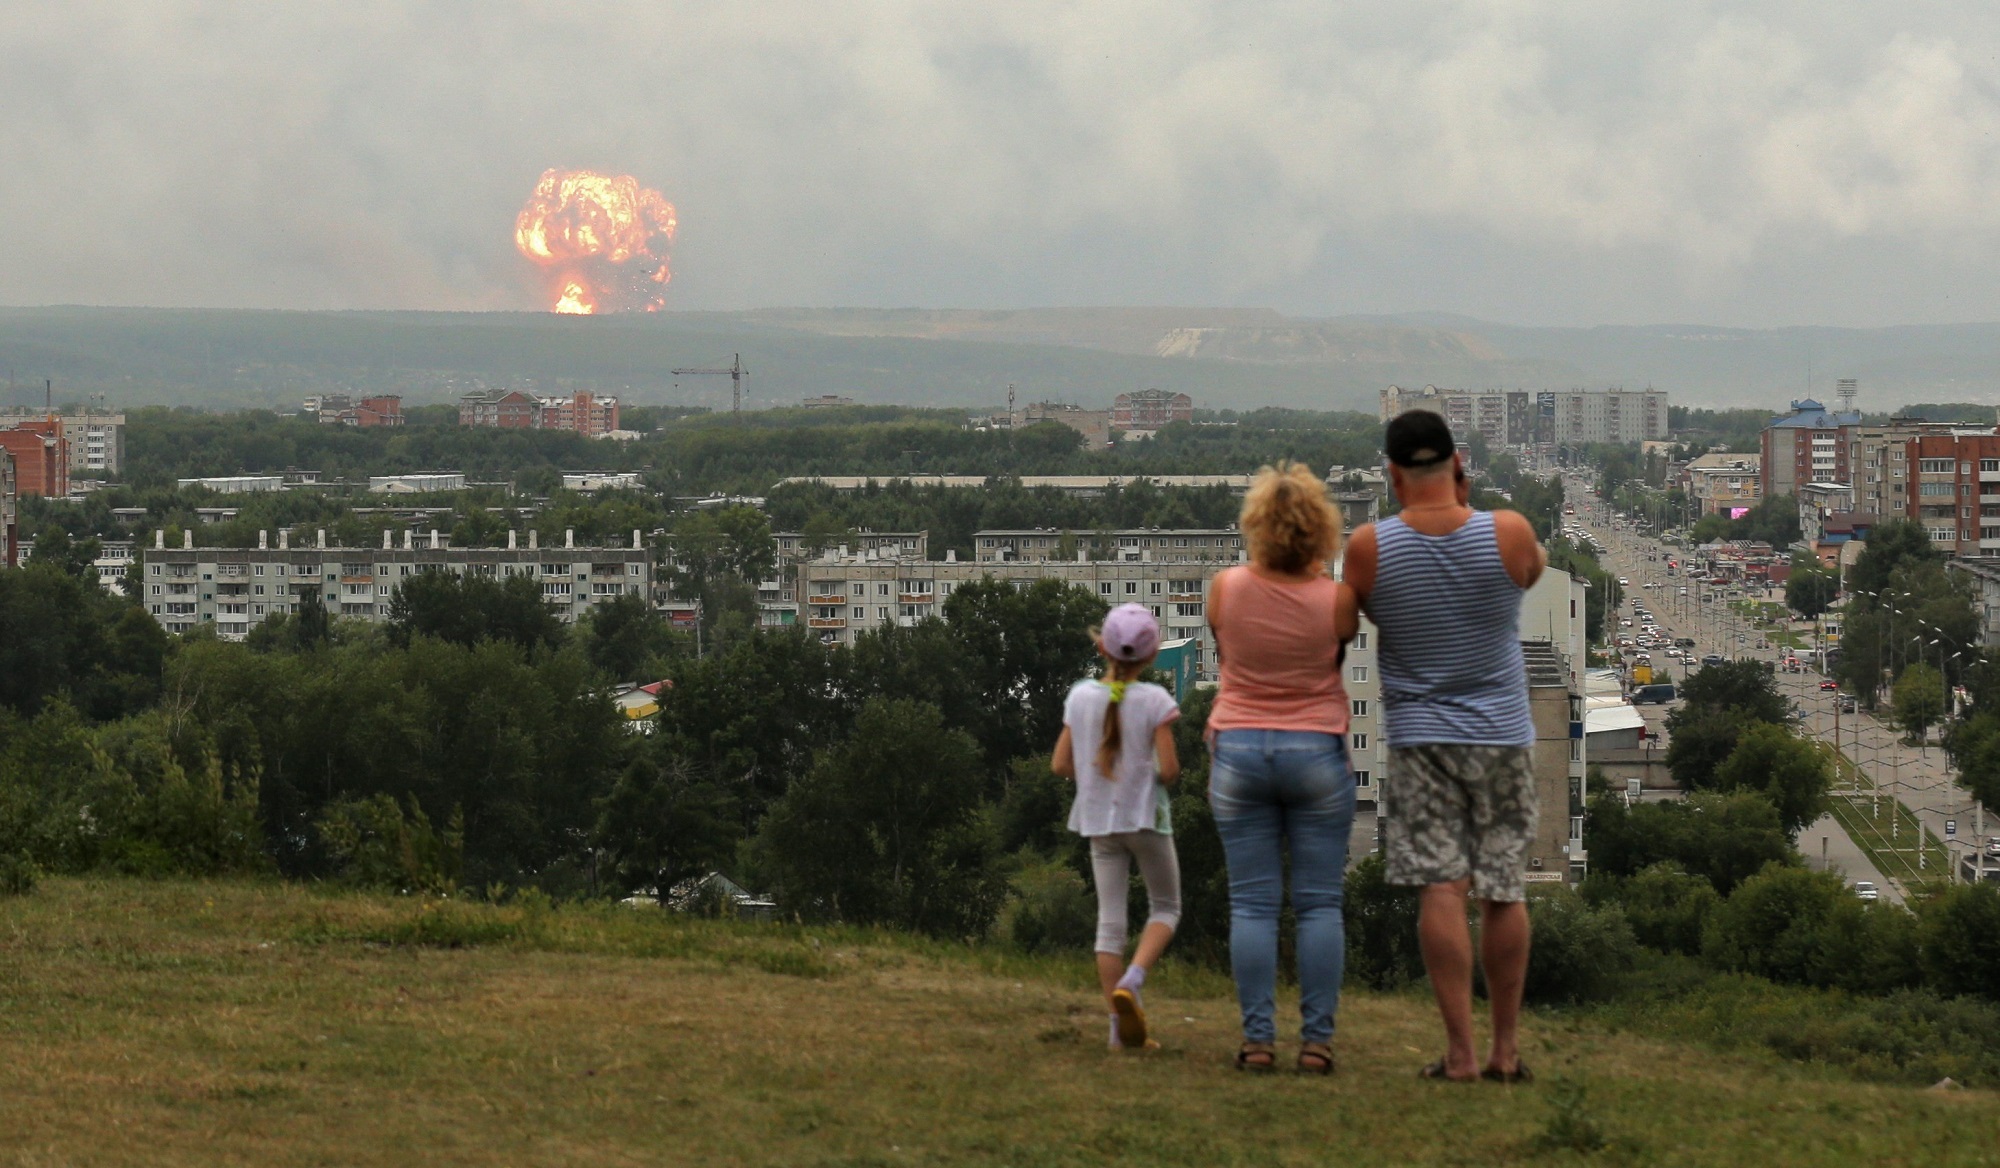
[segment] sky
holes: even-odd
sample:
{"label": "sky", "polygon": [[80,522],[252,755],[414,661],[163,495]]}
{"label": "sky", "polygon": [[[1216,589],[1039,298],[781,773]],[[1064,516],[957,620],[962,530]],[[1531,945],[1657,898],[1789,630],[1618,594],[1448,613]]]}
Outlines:
{"label": "sky", "polygon": [[1258,306],[1306,316],[1435,311],[1519,324],[1875,325],[2000,320],[2000,10],[1971,0],[1850,3],[1369,0],[933,3],[760,0],[756,3],[144,3],[0,7],[1,302],[311,308],[524,309],[544,304],[534,271],[513,250],[513,218],[544,168],[585,167],[635,175],[679,208],[670,308],[1125,305]]}

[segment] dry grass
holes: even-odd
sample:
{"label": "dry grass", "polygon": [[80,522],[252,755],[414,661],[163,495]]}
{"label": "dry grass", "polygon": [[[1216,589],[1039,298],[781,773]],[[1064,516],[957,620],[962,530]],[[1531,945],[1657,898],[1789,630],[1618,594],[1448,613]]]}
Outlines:
{"label": "dry grass", "polygon": [[[1427,1004],[1416,998],[1351,994],[1343,1002],[1337,1078],[1246,1078],[1229,1069],[1235,1009],[1213,975],[1163,975],[1152,997],[1165,1049],[1148,1057],[1108,1056],[1084,961],[1047,963],[857,933],[680,922],[650,911],[445,908],[268,885],[51,881],[30,897],[0,901],[0,1164],[594,1164],[1475,1164],[1585,1158],[1539,1148],[1553,1112],[1546,1089],[1427,1085],[1411,1077],[1438,1041]],[[1610,1136],[1603,1163],[1993,1163],[2000,1099],[1985,1092],[1936,1093],[1863,1084],[1772,1060],[1725,1057],[1543,1017],[1532,1022],[1529,1056],[1542,1074],[1587,1084],[1587,1118]],[[367,939],[420,936],[485,942],[455,949]]]}

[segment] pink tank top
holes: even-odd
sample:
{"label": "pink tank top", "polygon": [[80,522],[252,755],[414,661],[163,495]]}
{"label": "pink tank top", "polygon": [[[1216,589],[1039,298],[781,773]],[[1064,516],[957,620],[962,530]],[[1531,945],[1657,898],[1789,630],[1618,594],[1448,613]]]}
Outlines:
{"label": "pink tank top", "polygon": [[1335,633],[1335,602],[1339,585],[1325,577],[1303,582],[1269,580],[1244,566],[1218,573],[1211,585],[1211,600],[1226,591],[1215,633],[1220,655],[1220,689],[1207,723],[1209,730],[1266,729],[1346,734],[1350,710],[1338,663],[1340,645]]}

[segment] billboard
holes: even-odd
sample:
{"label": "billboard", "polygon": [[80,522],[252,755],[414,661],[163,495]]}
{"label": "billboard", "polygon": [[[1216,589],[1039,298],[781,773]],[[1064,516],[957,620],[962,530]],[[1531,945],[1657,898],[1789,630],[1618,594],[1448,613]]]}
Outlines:
{"label": "billboard", "polygon": [[1733,520],[1743,519],[1751,509],[1747,507],[1733,507],[1729,509],[1729,517]]}

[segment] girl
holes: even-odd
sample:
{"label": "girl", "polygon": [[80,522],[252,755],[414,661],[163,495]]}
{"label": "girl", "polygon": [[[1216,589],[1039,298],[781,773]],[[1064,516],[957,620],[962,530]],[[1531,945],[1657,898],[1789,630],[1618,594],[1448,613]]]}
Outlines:
{"label": "girl", "polygon": [[[1160,628],[1146,607],[1126,603],[1110,612],[1097,635],[1097,648],[1106,661],[1102,678],[1077,683],[1066,700],[1063,730],[1053,753],[1053,773],[1075,779],[1077,790],[1067,827],[1089,839],[1099,913],[1095,960],[1110,1011],[1110,1047],[1139,1050],[1158,1044],[1149,1042],[1141,991],[1147,973],[1164,951],[1180,916],[1179,870],[1171,833],[1170,805],[1165,787],[1177,781],[1180,769],[1170,726],[1179,714],[1174,698],[1159,686],[1134,680],[1158,656]],[[1123,965],[1130,870],[1136,860],[1149,897],[1149,917],[1130,965]]]}

